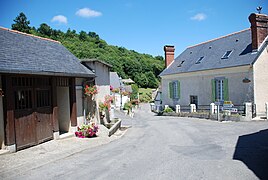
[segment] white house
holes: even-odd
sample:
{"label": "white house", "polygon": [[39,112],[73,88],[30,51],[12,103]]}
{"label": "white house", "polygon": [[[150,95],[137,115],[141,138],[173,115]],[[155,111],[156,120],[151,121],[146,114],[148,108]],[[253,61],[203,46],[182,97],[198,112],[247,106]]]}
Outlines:
{"label": "white house", "polygon": [[166,69],[160,74],[161,80],[163,104],[173,106],[177,104],[184,106],[191,104],[202,105],[208,105],[212,102],[218,101],[231,101],[237,105],[243,105],[244,102],[251,102],[256,105],[256,111],[258,116],[263,116],[265,112],[265,102],[268,102],[268,45],[267,47],[268,40],[267,36],[268,32],[268,16],[263,14],[253,14],[248,17],[251,24],[251,28],[247,29],[224,36],[186,48],[178,57],[174,59],[174,46],[164,46],[165,53]]}
{"label": "white house", "polygon": [[82,101],[78,104],[78,115],[82,115],[79,117],[79,122],[83,123],[84,118],[83,116],[85,112],[87,116],[89,112],[89,114],[91,119],[98,120],[99,120],[97,106],[98,108],[98,103],[103,102],[104,102],[105,98],[105,96],[110,95],[110,70],[112,67],[111,65],[101,60],[97,59],[81,59],[81,63],[91,71],[95,73],[95,78],[88,81],[82,81],[83,85],[80,87],[85,87],[86,83],[88,85],[96,85],[98,92],[94,97],[94,100],[84,99],[86,97],[83,95],[84,91],[82,88],[77,88],[77,93],[78,98],[77,99]]}

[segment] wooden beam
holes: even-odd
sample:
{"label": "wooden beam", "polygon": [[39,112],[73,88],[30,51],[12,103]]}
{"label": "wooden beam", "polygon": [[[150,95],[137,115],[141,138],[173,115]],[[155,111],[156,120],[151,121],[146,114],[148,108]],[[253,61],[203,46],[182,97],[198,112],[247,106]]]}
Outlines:
{"label": "wooden beam", "polygon": [[58,132],[59,130],[58,112],[57,96],[57,88],[56,83],[57,83],[56,79],[57,81],[56,77],[52,77],[52,109],[53,107],[52,112],[52,118],[53,128],[53,132]]}
{"label": "wooden beam", "polygon": [[12,85],[12,78],[9,76],[2,76],[3,78],[3,89],[5,93],[5,95],[3,98],[4,116],[4,120],[5,140],[5,144],[8,146],[13,145],[16,143],[15,140],[15,129],[14,110],[14,91]]}
{"label": "wooden beam", "polygon": [[69,85],[70,85],[69,87],[70,103],[70,115],[71,125],[72,127],[77,126],[77,112],[76,97],[76,91],[75,82],[75,78],[70,78],[69,81],[70,82]]}

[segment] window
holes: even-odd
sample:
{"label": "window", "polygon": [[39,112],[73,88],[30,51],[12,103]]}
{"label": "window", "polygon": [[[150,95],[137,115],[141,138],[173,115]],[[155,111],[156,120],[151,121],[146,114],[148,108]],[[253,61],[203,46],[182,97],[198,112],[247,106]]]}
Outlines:
{"label": "window", "polygon": [[180,82],[178,81],[172,81],[174,82],[170,82],[169,85],[169,97],[172,99],[179,99],[180,97]]}
{"label": "window", "polygon": [[229,100],[228,87],[228,79],[224,78],[217,78],[212,80],[212,100],[213,102],[218,101],[227,101]]}
{"label": "window", "polygon": [[201,57],[197,60],[195,64],[197,64],[201,63],[201,62],[204,58],[204,56]]}
{"label": "window", "polygon": [[32,89],[29,89],[25,88],[23,89],[17,90],[14,92],[15,98],[15,110],[30,109],[32,108]]}
{"label": "window", "polygon": [[220,100],[218,101],[223,101],[224,99],[224,91],[223,84],[223,80],[216,80],[216,99]]}
{"label": "window", "polygon": [[226,51],[224,55],[223,55],[221,59],[228,59],[230,55],[232,52],[232,50],[228,50],[230,51]]}
{"label": "window", "polygon": [[181,67],[182,65],[185,61],[183,61],[185,60],[181,61],[179,65],[176,67]]}
{"label": "window", "polygon": [[36,90],[36,103],[37,107],[47,107],[51,106],[50,90],[48,89],[40,89]]}

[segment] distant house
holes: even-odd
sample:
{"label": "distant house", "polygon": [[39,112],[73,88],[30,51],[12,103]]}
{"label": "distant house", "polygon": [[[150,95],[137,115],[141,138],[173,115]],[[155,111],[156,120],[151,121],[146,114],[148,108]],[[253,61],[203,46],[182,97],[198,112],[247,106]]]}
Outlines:
{"label": "distant house", "polygon": [[268,54],[267,39],[268,16],[263,14],[252,14],[248,17],[251,24],[251,29],[247,29],[199,44],[189,47],[174,59],[174,46],[164,46],[165,53],[166,69],[160,74],[162,86],[162,91],[163,103],[172,106],[179,104],[183,106],[188,106],[189,104],[204,105],[208,105],[212,102],[219,101],[222,103],[225,101],[231,101],[236,105],[243,105],[244,102],[251,102],[256,105],[256,111],[258,116],[264,115],[265,109],[265,102],[268,102]]}
{"label": "distant house", "polygon": [[64,133],[76,128],[77,124],[77,110],[76,91],[75,87],[77,78],[93,79],[95,76],[93,72],[84,67],[76,57],[71,53],[59,42],[49,39],[39,37],[3,28],[0,28],[0,87],[3,91],[4,96],[0,97],[0,141],[2,148],[6,148],[12,151],[18,150],[41,143],[54,138],[58,138],[61,133]]}
{"label": "distant house", "polygon": [[122,78],[118,76],[120,75],[117,74],[117,72],[110,72],[110,84],[112,88],[116,89],[120,89],[120,86],[121,88],[123,84],[122,83]]}
{"label": "distant house", "polygon": [[99,91],[97,97],[97,98],[99,101],[103,101],[105,96],[108,95],[110,95],[110,70],[112,67],[113,66],[101,60],[95,59],[81,59],[81,63],[90,70],[94,72],[96,77],[95,78],[95,83],[97,86]]}
{"label": "distant house", "polygon": [[110,84],[112,89],[116,89],[120,91],[112,94],[114,96],[115,100],[115,104],[116,108],[123,108],[124,104],[130,100],[128,96],[126,96],[122,95],[122,92],[128,91],[128,92],[132,91],[131,86],[126,86],[123,82],[122,78],[116,73],[118,72],[110,72]]}
{"label": "distant house", "polygon": [[88,111],[94,116],[97,117],[96,110],[97,103],[102,102],[104,102],[105,96],[110,95],[110,70],[112,67],[113,66],[101,60],[97,59],[81,59],[81,63],[90,70],[95,73],[96,78],[95,76],[94,82],[88,82],[96,85],[98,90],[98,93],[95,98],[96,105],[90,105],[90,103],[94,103],[95,102],[90,102],[88,105],[88,102],[83,102],[85,103],[84,107],[89,106],[87,110]]}

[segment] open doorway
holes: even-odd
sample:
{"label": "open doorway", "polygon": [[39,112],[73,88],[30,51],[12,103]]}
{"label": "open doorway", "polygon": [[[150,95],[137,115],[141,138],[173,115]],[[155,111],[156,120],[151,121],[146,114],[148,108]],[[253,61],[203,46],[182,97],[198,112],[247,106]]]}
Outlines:
{"label": "open doorway", "polygon": [[198,109],[198,96],[190,95],[190,104],[195,104],[196,105],[196,109]]}

